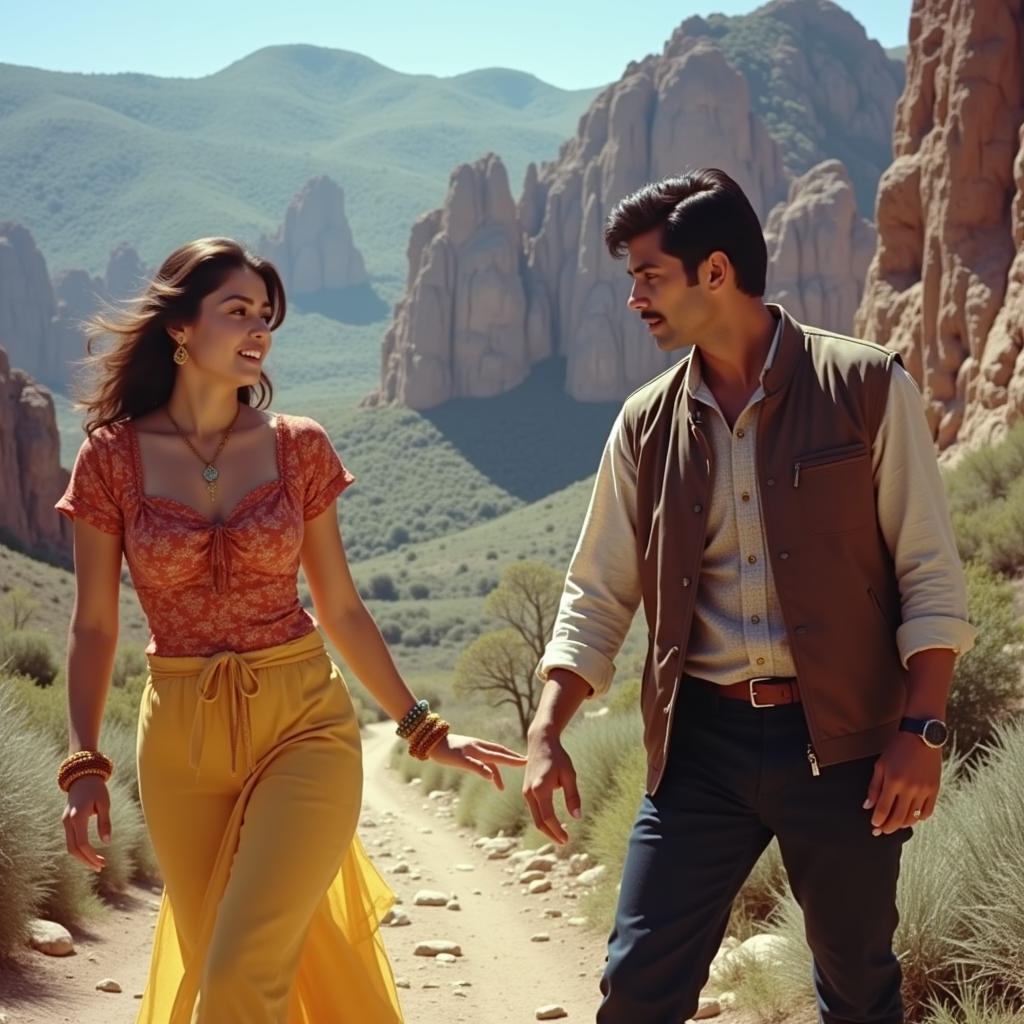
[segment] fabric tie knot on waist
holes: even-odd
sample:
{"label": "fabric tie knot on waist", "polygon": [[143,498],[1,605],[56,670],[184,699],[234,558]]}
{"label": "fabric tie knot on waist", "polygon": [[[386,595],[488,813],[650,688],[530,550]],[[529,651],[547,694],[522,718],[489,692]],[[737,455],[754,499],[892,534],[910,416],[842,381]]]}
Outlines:
{"label": "fabric tie knot on waist", "polygon": [[242,745],[247,775],[255,765],[249,703],[260,691],[259,679],[250,664],[238,653],[227,651],[211,656],[200,671],[196,685],[198,698],[193,721],[189,763],[198,772],[203,748],[206,712],[204,705],[226,700],[231,751],[231,774],[237,774],[238,746]]}

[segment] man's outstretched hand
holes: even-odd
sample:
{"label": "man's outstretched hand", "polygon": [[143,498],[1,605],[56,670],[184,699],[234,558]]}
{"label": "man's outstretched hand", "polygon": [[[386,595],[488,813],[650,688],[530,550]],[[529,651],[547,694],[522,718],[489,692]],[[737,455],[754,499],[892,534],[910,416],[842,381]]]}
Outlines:
{"label": "man's outstretched hand", "polygon": [[581,806],[575,771],[570,758],[558,738],[549,733],[542,732],[528,737],[527,764],[523,786],[523,792],[536,828],[560,845],[568,842],[569,837],[564,824],[557,818],[554,806],[554,794],[559,789],[563,790],[567,811],[575,818],[581,818]]}

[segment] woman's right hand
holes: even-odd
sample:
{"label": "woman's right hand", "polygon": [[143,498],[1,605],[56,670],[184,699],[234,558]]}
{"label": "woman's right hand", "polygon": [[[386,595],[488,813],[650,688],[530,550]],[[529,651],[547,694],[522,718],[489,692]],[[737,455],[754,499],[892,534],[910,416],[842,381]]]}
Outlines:
{"label": "woman's right hand", "polygon": [[111,837],[110,804],[109,792],[103,779],[96,775],[87,775],[73,782],[69,788],[67,804],[63,816],[68,852],[91,869],[98,872],[106,865],[106,859],[90,844],[88,831],[89,819],[95,814],[97,818],[97,825],[100,838],[104,843],[109,843]]}

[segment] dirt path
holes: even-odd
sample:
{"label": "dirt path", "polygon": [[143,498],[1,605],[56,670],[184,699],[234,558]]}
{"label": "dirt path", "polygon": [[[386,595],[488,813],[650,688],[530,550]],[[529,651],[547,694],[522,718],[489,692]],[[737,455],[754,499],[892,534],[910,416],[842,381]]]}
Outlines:
{"label": "dirt path", "polygon": [[[530,896],[515,882],[520,869],[505,860],[487,860],[483,852],[473,847],[473,835],[454,824],[446,800],[431,801],[414,786],[407,786],[385,766],[393,740],[393,726],[373,726],[364,737],[365,782],[362,840],[398,896],[411,921],[408,926],[387,928],[383,933],[397,979],[410,987],[399,990],[407,1024],[516,1024],[533,1020],[536,1007],[559,1002],[569,1013],[568,1021],[592,1022],[598,998],[597,983],[604,957],[604,939],[567,921],[580,913],[567,888],[556,884],[552,892]],[[0,1010],[12,1024],[133,1024],[145,980],[159,893],[135,886],[93,928],[75,933],[76,955],[57,959],[28,951],[15,968],[0,970]],[[413,955],[417,943],[437,938],[458,943],[464,955],[451,965]],[[457,895],[460,911],[413,905],[414,894],[425,887]],[[94,985],[108,976],[120,982],[121,994],[97,992]],[[395,874],[393,869],[401,860],[409,864],[409,874]],[[546,943],[531,941],[540,932],[550,936]],[[545,917],[545,910],[562,912],[559,918]]]}

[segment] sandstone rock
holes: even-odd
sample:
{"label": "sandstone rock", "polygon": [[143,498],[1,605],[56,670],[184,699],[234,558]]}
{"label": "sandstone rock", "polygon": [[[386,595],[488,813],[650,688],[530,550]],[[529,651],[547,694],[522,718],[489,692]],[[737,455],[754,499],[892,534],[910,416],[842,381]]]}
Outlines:
{"label": "sandstone rock", "polygon": [[453,954],[445,952],[439,952],[434,958],[435,961],[439,963],[452,964],[457,962],[458,958]]}
{"label": "sandstone rock", "polygon": [[518,878],[520,884],[528,885],[533,882],[547,877],[546,872],[537,870],[524,871]]}
{"label": "sandstone rock", "polygon": [[455,957],[462,957],[462,950],[458,943],[444,940],[432,940],[418,943],[414,951],[414,955],[426,957],[435,957],[440,954],[449,954]]}
{"label": "sandstone rock", "polygon": [[395,927],[400,927],[410,925],[411,921],[408,914],[404,910],[392,908],[385,915],[381,920],[382,926]]}
{"label": "sandstone rock", "polygon": [[[20,369],[12,369],[5,351],[0,347],[0,494],[0,527],[28,547],[65,555],[71,552],[72,540],[71,524],[53,508],[65,488],[70,474],[60,466],[60,444],[52,394]],[[0,241],[0,260],[4,250]]]}
{"label": "sandstone rock", "polygon": [[546,943],[550,941],[550,934],[542,932],[540,933],[536,933],[532,935],[530,941],[534,943]]}
{"label": "sandstone rock", "polygon": [[287,290],[297,295],[309,294],[367,284],[368,277],[362,257],[355,245],[345,210],[344,193],[341,187],[328,176],[320,176],[310,180],[295,197],[286,211],[284,223],[272,237],[261,237],[257,250],[275,264],[281,274]]}
{"label": "sandstone rock", "polygon": [[569,870],[571,875],[577,876],[594,866],[592,859],[588,853],[583,852],[571,855],[569,859]]}
{"label": "sandstone rock", "polygon": [[558,862],[558,858],[551,854],[534,856],[524,865],[524,871],[535,871],[550,872],[555,868]]}
{"label": "sandstone rock", "polygon": [[462,164],[452,173],[444,206],[420,218],[413,227],[409,247],[409,277],[405,296],[395,308],[394,317],[383,343],[381,389],[370,401],[426,409],[457,396],[489,397],[509,390],[524,379],[532,362],[526,344],[526,301],[520,269],[520,230],[504,164],[492,153],[472,165]]}
{"label": "sandstone rock", "polygon": [[461,905],[457,899],[450,899],[446,905],[446,909],[453,911],[461,911]]}
{"label": "sandstone rock", "polygon": [[606,865],[598,865],[583,872],[575,878],[576,883],[582,886],[590,886],[595,885],[602,880],[607,871]]}
{"label": "sandstone rock", "polygon": [[122,989],[120,985],[116,980],[109,978],[100,981],[95,985],[96,990],[109,993],[121,993]]}
{"label": "sandstone rock", "polygon": [[[630,64],[620,80],[598,95],[555,161],[528,168],[516,217],[508,211],[502,170],[501,211],[488,219],[477,199],[467,219],[475,246],[482,235],[489,239],[489,285],[474,306],[470,346],[457,346],[466,256],[451,225],[456,181],[466,179],[465,191],[474,196],[496,157],[456,171],[445,207],[425,215],[411,230],[409,282],[383,346],[381,387],[368,401],[426,408],[458,395],[491,395],[518,385],[531,366],[555,354],[565,358],[567,393],[580,400],[617,400],[668,366],[677,355],[661,353],[626,302],[629,286],[621,264],[606,254],[601,234],[614,203],[645,182],[698,165],[722,166],[742,185],[762,219],[786,197],[791,174],[807,172],[826,157],[843,156],[853,173],[827,187],[819,174],[806,184],[802,207],[790,220],[777,215],[780,284],[810,312],[839,319],[826,325],[848,330],[870,241],[856,207],[870,211],[878,177],[890,159],[892,114],[905,72],[837,5],[800,0],[776,0],[748,16],[687,19],[658,54]],[[839,248],[812,251],[833,232]],[[825,267],[798,261],[820,255]],[[841,262],[848,251],[852,270]]]}
{"label": "sandstone rock", "polygon": [[452,897],[448,894],[439,891],[429,890],[419,890],[414,897],[414,905],[419,906],[430,906],[445,907]]}
{"label": "sandstone rock", "polygon": [[699,1001],[699,1005],[697,1010],[692,1016],[691,1020],[703,1020],[713,1018],[719,1016],[722,1012],[723,1008],[720,1002],[716,999],[708,997],[702,997]]}
{"label": "sandstone rock", "polygon": [[964,448],[997,440],[1024,410],[1024,327],[1024,263],[1020,255],[1024,238],[1024,159],[1021,155],[1024,118],[1024,11],[1011,0],[921,0],[911,15],[906,87],[897,108],[893,134],[894,161],[880,182],[877,211],[878,244],[856,320],[857,333],[898,350],[923,390],[929,423],[940,449],[953,458]]}
{"label": "sandstone rock", "polygon": [[33,919],[28,926],[28,944],[38,951],[51,956],[69,956],[75,953],[73,939],[69,931],[63,926],[58,923],[41,919]]}
{"label": "sandstone rock", "polygon": [[786,202],[775,205],[769,216],[765,232],[769,255],[767,295],[782,305],[801,322],[849,334],[853,332],[853,322],[875,246],[874,226],[858,213],[853,187],[845,167],[837,160],[827,160],[792,182]]}
{"label": "sandstone rock", "polygon": [[561,1005],[555,1004],[551,1004],[535,1009],[535,1020],[548,1020],[561,1019],[567,1017],[568,1013]]}
{"label": "sandstone rock", "polygon": [[545,893],[550,891],[552,887],[550,880],[546,877],[529,883],[528,890],[529,894],[534,895]]}

